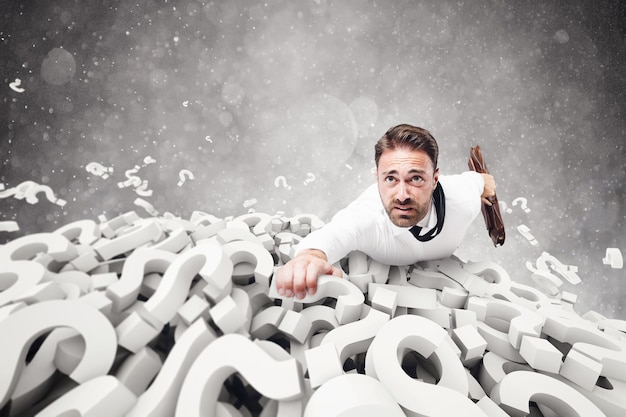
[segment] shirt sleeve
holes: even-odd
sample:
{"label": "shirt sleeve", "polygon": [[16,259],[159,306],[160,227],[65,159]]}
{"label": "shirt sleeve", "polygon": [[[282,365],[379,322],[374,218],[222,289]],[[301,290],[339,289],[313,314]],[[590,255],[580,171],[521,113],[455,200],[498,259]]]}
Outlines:
{"label": "shirt sleeve", "polygon": [[466,181],[467,181],[469,186],[478,193],[478,196],[482,195],[484,188],[484,180],[481,174],[477,172],[473,171],[465,171],[459,175]]}
{"label": "shirt sleeve", "polygon": [[484,181],[482,175],[474,171],[466,171],[460,174],[449,175],[444,177],[440,176],[446,195],[446,201],[450,204],[461,208],[458,212],[463,218],[472,219],[481,211],[482,204],[480,196],[482,195],[484,188]]}
{"label": "shirt sleeve", "polygon": [[295,255],[306,249],[317,249],[322,251],[326,254],[328,262],[332,264],[342,259],[359,246],[359,239],[362,239],[365,230],[372,230],[374,217],[373,212],[380,203],[380,198],[374,183],[374,188],[370,187],[355,200],[335,214],[329,223],[310,233],[302,239],[295,249]]}

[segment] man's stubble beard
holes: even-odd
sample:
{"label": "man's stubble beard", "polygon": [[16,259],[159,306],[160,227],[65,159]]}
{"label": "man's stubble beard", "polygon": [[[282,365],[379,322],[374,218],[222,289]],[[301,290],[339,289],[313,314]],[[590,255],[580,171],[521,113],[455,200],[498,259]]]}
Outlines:
{"label": "man's stubble beard", "polygon": [[426,216],[430,209],[432,198],[425,204],[422,205],[416,204],[411,199],[408,204],[403,204],[414,209],[410,214],[404,214],[396,210],[393,210],[394,206],[398,206],[397,202],[392,201],[385,206],[385,209],[389,217],[393,224],[399,227],[410,227],[415,225]]}

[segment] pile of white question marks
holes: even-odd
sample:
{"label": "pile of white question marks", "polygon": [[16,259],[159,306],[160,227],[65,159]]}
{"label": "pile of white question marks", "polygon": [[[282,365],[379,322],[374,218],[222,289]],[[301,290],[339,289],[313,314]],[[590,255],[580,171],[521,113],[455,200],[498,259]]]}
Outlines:
{"label": "pile of white question marks", "polygon": [[316,216],[253,213],[223,218],[197,211],[186,220],[166,212],[163,216],[141,217],[132,211],[111,219],[75,221],[52,232],[21,236],[0,247],[0,409],[4,416],[279,416],[283,417],[380,416],[626,416],[626,374],[625,323],[590,311],[581,316],[574,309],[576,297],[555,287],[549,268],[535,268],[536,288],[514,282],[497,263],[464,261],[456,257],[401,267],[383,265],[356,251],[337,263],[345,277],[321,276],[316,294],[300,299],[279,297],[272,280],[275,269],[292,258],[294,245],[323,224]]}

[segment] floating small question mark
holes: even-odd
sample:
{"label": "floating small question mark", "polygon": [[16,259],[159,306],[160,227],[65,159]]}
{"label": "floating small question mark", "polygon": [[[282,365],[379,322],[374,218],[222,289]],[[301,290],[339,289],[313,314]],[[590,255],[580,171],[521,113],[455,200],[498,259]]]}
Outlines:
{"label": "floating small question mark", "polygon": [[503,201],[499,201],[500,210],[505,211],[508,213],[512,213],[512,209],[508,208],[506,203]]}
{"label": "floating small question mark", "polygon": [[159,212],[155,209],[153,205],[147,201],[140,198],[136,198],[134,201],[134,204],[143,208],[151,215],[154,216],[158,216]]}
{"label": "floating small question mark", "polygon": [[179,176],[180,180],[177,184],[178,186],[182,186],[184,183],[186,179],[194,180],[194,176],[192,172],[186,169],[184,169],[179,172]]}
{"label": "floating small question mark", "polygon": [[244,200],[243,207],[248,208],[254,205],[258,202],[256,198],[251,198],[253,199],[245,200],[245,202]]}
{"label": "floating small question mark", "polygon": [[147,180],[143,180],[141,184],[142,185],[137,186],[134,190],[137,194],[141,196],[148,197],[152,195],[153,191],[148,189],[147,190],[148,185],[148,181]]}
{"label": "floating small question mark", "polygon": [[142,182],[141,178],[135,175],[132,175],[138,172],[141,166],[135,165],[134,168],[125,171],[125,175],[128,179],[128,180],[121,182],[119,182],[117,187],[122,188],[130,186],[139,187],[142,183]]}
{"label": "floating small question mark", "polygon": [[516,206],[517,202],[521,202],[521,208],[527,213],[529,213],[531,211],[528,207],[527,209],[527,199],[523,197],[518,197],[512,201],[512,205],[515,206]]}
{"label": "floating small question mark", "polygon": [[111,167],[106,167],[96,162],[91,162],[86,166],[86,170],[90,173],[105,179],[109,178],[109,173],[113,173],[113,168]]}
{"label": "floating small question mark", "polygon": [[531,234],[530,230],[526,225],[522,224],[517,227],[518,232],[523,236],[534,246],[538,245],[538,243],[534,236]]}
{"label": "floating small question mark", "polygon": [[7,232],[14,232],[20,230],[18,223],[14,221],[0,221],[0,232],[4,231]]}
{"label": "floating small question mark", "polygon": [[308,185],[308,183],[313,182],[316,178],[314,174],[312,173],[307,173],[307,179],[304,181],[304,185]]}
{"label": "floating small question mark", "polygon": [[21,84],[21,79],[17,78],[13,82],[9,83],[9,87],[14,91],[20,93],[24,92],[26,90],[23,88],[19,87]]}
{"label": "floating small question mark", "polygon": [[279,176],[275,178],[274,184],[277,188],[282,185],[282,186],[288,190],[291,190],[291,185],[290,187],[287,183],[286,177],[284,176]]}
{"label": "floating small question mark", "polygon": [[144,163],[144,167],[148,165],[156,162],[157,161],[150,156],[146,156],[143,161]]}
{"label": "floating small question mark", "polygon": [[40,192],[44,192],[46,196],[47,200],[62,207],[66,204],[66,201],[61,199],[57,199],[52,189],[48,186],[39,184],[32,181],[25,181],[15,187],[14,198],[18,199],[22,199],[26,198],[26,202],[30,204],[35,204],[39,202],[37,195]]}
{"label": "floating small question mark", "polygon": [[603,264],[609,265],[613,268],[617,269],[621,269],[623,266],[623,258],[621,252],[618,248],[607,248],[605,254],[605,258],[603,258]]}

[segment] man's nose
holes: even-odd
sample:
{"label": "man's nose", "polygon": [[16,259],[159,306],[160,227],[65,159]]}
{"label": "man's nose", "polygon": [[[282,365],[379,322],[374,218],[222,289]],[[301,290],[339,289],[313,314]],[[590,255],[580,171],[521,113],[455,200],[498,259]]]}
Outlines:
{"label": "man's nose", "polygon": [[410,197],[407,191],[407,187],[405,183],[402,181],[398,184],[398,188],[397,199],[400,204],[405,204],[409,202],[410,198]]}

